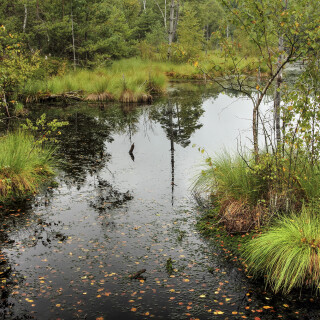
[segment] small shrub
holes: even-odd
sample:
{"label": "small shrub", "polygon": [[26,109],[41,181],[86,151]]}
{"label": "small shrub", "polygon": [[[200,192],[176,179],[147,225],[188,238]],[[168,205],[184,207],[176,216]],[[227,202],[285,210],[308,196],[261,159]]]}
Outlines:
{"label": "small shrub", "polygon": [[288,293],[294,288],[300,288],[305,286],[314,287],[319,291],[320,285],[320,217],[304,206],[300,214],[293,214],[279,218],[267,231],[257,238],[249,241],[245,247],[243,254],[245,258],[250,272],[257,277],[265,277],[267,284],[276,292]]}

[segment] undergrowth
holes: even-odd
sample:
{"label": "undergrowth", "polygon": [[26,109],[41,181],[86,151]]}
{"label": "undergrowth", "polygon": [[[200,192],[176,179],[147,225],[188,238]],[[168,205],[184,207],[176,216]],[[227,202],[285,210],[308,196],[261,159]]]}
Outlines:
{"label": "undergrowth", "polygon": [[203,169],[196,178],[194,185],[194,190],[199,193],[205,193],[215,198],[219,205],[221,222],[223,222],[229,232],[246,232],[255,227],[259,227],[271,220],[275,212],[279,212],[300,211],[303,202],[309,203],[318,203],[320,198],[320,171],[318,167],[307,162],[302,152],[294,160],[294,161],[285,156],[274,155],[267,153],[261,154],[257,165],[251,155],[231,155],[225,152],[212,158],[208,157]]}

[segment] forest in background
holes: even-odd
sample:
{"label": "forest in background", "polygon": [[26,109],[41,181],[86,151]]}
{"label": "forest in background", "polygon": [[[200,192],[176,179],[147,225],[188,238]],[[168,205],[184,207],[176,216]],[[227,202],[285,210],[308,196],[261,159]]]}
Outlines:
{"label": "forest in background", "polygon": [[73,61],[80,66],[88,66],[93,62],[97,64],[106,63],[112,59],[117,59],[140,55],[146,58],[161,60],[166,59],[168,55],[168,45],[173,44],[172,52],[169,53],[174,60],[186,61],[192,56],[196,56],[201,51],[212,50],[218,46],[214,35],[218,30],[223,31],[226,37],[231,36],[241,38],[238,30],[233,30],[229,24],[227,16],[221,5],[215,0],[111,0],[107,1],[103,0],[30,0],[26,1],[16,0],[3,0],[0,5],[0,24],[4,25],[11,33],[18,34],[20,39],[28,48],[32,52],[40,51],[41,56],[50,56]]}

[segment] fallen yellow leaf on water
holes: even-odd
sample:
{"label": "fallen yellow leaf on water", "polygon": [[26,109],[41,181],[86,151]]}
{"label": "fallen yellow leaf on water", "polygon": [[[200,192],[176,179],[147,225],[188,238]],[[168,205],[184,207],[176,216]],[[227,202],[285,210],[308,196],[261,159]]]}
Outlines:
{"label": "fallen yellow leaf on water", "polygon": [[214,311],[215,316],[216,315],[221,315],[225,313],[221,311],[216,310],[218,311]]}

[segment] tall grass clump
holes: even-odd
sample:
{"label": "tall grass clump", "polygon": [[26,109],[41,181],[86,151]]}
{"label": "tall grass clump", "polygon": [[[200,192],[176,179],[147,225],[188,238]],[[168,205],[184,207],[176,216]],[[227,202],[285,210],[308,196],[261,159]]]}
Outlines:
{"label": "tall grass clump", "polygon": [[44,179],[53,174],[52,163],[52,156],[53,150],[44,148],[41,145],[37,144],[33,136],[23,131],[18,131],[0,138],[0,202],[5,202],[11,199],[24,198],[37,191],[38,187]]}
{"label": "tall grass clump", "polygon": [[243,255],[248,266],[249,271],[256,277],[265,277],[267,284],[276,292],[288,293],[295,288],[301,288],[305,286],[313,287],[319,290],[320,286],[320,223],[319,212],[315,213],[303,206],[301,214],[293,214],[279,218],[267,231],[257,238],[249,241],[244,250]]}
{"label": "tall grass clump", "polygon": [[196,178],[194,186],[194,189],[201,192],[208,192],[218,197],[220,201],[231,198],[238,200],[245,199],[249,201],[250,203],[255,204],[260,195],[260,190],[263,189],[263,182],[255,175],[253,173],[247,165],[251,161],[249,156],[241,156],[237,154],[233,155],[227,152],[220,153],[213,158],[207,158],[205,167]]}
{"label": "tall grass clump", "polygon": [[256,171],[251,169],[250,165],[253,160],[248,156],[232,155],[226,152],[211,158],[206,158],[206,166],[196,178],[194,185],[194,190],[201,193],[206,192],[212,197],[218,205],[220,220],[225,226],[228,232],[246,232],[255,227],[260,227],[261,223],[268,217],[268,211],[264,199],[264,194],[268,189],[268,182],[261,177]]}

